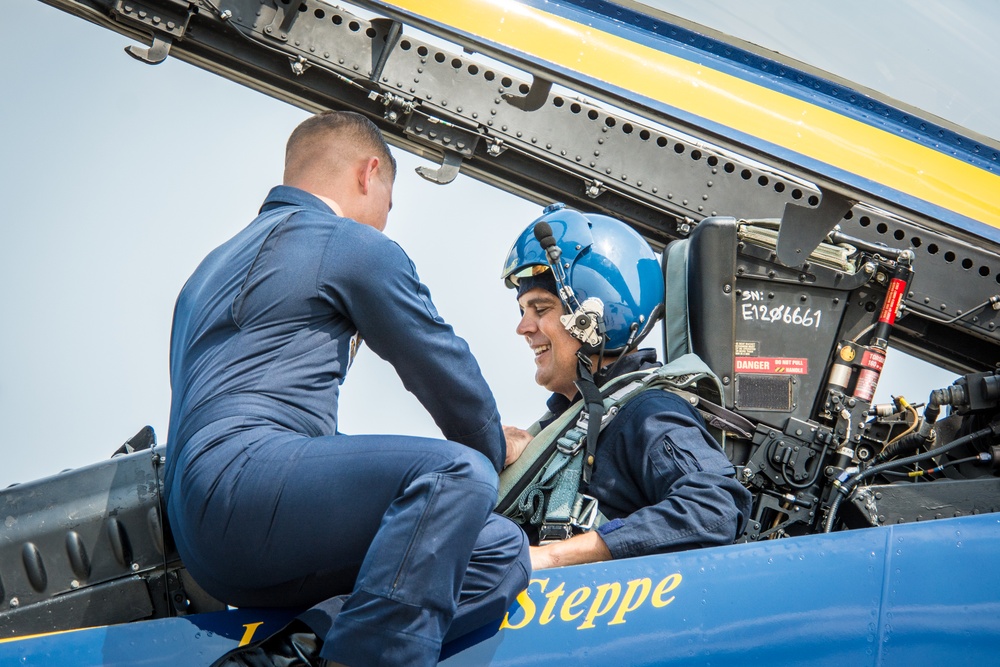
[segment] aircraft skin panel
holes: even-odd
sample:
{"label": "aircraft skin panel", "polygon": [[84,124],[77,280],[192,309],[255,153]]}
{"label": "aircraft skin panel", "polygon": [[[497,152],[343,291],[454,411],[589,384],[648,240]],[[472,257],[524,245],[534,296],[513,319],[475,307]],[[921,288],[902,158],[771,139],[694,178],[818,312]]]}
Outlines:
{"label": "aircraft skin panel", "polygon": [[[491,665],[608,665],[726,666],[795,664],[900,667],[919,664],[990,665],[1000,638],[1000,583],[988,573],[1000,535],[1000,514],[972,516],[737,545],[539,571],[508,614],[501,629],[476,632],[445,646],[442,664],[452,667]],[[294,611],[246,609],[132,623],[0,642],[0,665],[68,665],[211,665],[220,655],[242,644],[259,642],[287,623]]]}
{"label": "aircraft skin panel", "polygon": [[226,611],[129,623],[19,638],[0,640],[0,665],[19,665],[25,667],[39,667],[55,665],[72,665],[76,667],[129,667],[140,664],[155,667],[181,666],[190,667],[208,667],[229,651],[249,643],[254,643],[283,628],[294,614],[290,611],[277,609],[251,609]]}
{"label": "aircraft skin panel", "polygon": [[[781,664],[840,665],[988,664],[1000,633],[998,585],[985,582],[972,563],[987,563],[1000,530],[997,514],[758,543],[537,572],[528,590],[532,601],[509,613],[506,630],[442,663],[451,666],[484,664],[551,665],[777,665]],[[634,582],[648,580],[648,589]]]}
{"label": "aircraft skin panel", "polygon": [[368,3],[372,6],[400,10],[412,17],[472,36],[470,42],[489,41],[502,51],[520,51],[524,60],[552,66],[574,79],[591,79],[625,99],[645,98],[670,115],[696,117],[695,123],[750,146],[759,148],[790,164],[806,165],[867,192],[878,190],[890,201],[909,201],[917,211],[997,240],[1000,223],[1000,177],[996,172],[997,150],[967,138],[968,152],[924,138],[918,142],[914,128],[885,119],[876,124],[858,119],[856,111],[819,105],[804,95],[790,96],[788,79],[754,73],[741,77],[717,68],[706,59],[698,63],[675,48],[672,53],[664,45],[670,38],[636,40],[634,28],[590,12],[590,26],[554,12],[567,9],[561,5],[545,3],[546,11],[528,3],[475,0],[459,3],[439,3],[432,0],[393,0]]}

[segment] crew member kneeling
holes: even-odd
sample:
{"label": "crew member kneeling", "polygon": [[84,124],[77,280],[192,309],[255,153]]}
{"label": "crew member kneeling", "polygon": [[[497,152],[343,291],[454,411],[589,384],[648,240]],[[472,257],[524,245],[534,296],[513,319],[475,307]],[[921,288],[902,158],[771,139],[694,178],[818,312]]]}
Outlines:
{"label": "crew member kneeling", "polygon": [[[437,664],[442,641],[499,620],[530,577],[526,540],[517,525],[492,513],[506,449],[495,402],[466,343],[439,316],[406,253],[383,233],[391,203],[395,163],[376,125],[355,113],[322,113],[303,122],[289,137],[283,184],[270,191],[257,218],[203,261],[180,292],[175,311],[171,347],[172,402],[166,472],[167,511],[179,551],[193,578],[219,600],[238,606],[314,606],[308,617],[322,640],[322,658],[353,666]],[[395,436],[348,436],[337,433],[338,391],[362,339],[392,366],[433,417],[448,440]]]}

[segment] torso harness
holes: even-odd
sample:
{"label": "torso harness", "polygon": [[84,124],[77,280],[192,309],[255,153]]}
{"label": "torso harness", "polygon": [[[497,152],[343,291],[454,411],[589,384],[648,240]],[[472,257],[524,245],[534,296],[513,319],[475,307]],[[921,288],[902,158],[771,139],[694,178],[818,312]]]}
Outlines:
{"label": "torso harness", "polygon": [[[537,526],[540,544],[562,540],[598,527],[606,521],[596,498],[579,492],[581,480],[588,482],[598,432],[604,430],[626,404],[641,393],[654,389],[670,391],[682,397],[702,414],[710,430],[722,443],[726,431],[750,438],[753,430],[752,423],[721,406],[722,389],[718,379],[697,355],[687,354],[666,365],[624,374],[608,382],[600,391],[604,407],[599,429],[588,438],[590,413],[584,409],[587,399],[580,399],[542,430],[537,423],[528,430],[535,435],[520,457],[500,474],[499,501],[495,510],[519,523]],[[552,417],[548,413],[540,421]]]}

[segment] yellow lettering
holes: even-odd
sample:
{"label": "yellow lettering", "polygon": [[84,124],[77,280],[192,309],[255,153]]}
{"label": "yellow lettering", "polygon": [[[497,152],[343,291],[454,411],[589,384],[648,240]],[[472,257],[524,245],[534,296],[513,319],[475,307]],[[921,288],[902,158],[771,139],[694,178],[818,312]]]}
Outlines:
{"label": "yellow lettering", "polygon": [[[595,627],[593,621],[597,617],[608,613],[617,601],[621,593],[621,585],[617,581],[612,583],[599,585],[597,591],[594,601],[586,615],[584,623],[577,627],[580,629],[587,629]],[[603,607],[601,606],[606,597],[609,598],[607,602]]]}
{"label": "yellow lettering", "polygon": [[[530,579],[529,587],[516,597],[520,607],[507,612],[499,629],[506,630],[522,629],[534,622],[545,626],[557,619],[567,623],[581,620],[578,630],[595,628],[597,619],[610,616],[607,626],[625,624],[627,615],[639,609],[648,602],[654,608],[664,608],[675,600],[675,596],[670,594],[682,583],[682,574],[676,573],[664,577],[654,588],[651,578],[640,578],[624,582],[610,582],[596,585],[596,592],[589,586],[582,586],[566,594],[565,582],[559,582],[555,588],[547,592],[551,579]],[[245,646],[250,643],[256,629],[262,622],[244,626],[247,630],[239,646]],[[546,598],[544,604],[538,605],[539,593]],[[538,586],[533,600],[530,592],[532,586]]]}
{"label": "yellow lettering", "polygon": [[[506,614],[502,623],[499,629],[519,629],[524,627],[533,620],[536,609],[534,602],[531,599],[527,589],[518,594],[517,600],[525,614],[523,620],[516,624],[510,623],[510,611]],[[543,593],[550,579],[531,579],[529,585],[534,584],[538,584]]]}
{"label": "yellow lettering", "polygon": [[555,619],[554,609],[558,601],[564,593],[564,582],[560,582],[559,586],[546,596],[547,601],[539,618],[540,625],[544,625]]}
{"label": "yellow lettering", "polygon": [[[624,598],[617,611],[608,625],[625,623],[624,615],[639,608],[645,600],[648,595],[651,588],[651,580],[647,578],[633,580],[628,582]],[[633,604],[631,604],[636,595],[638,589],[639,595]]]}
{"label": "yellow lettering", "polygon": [[583,614],[583,609],[576,613],[572,613],[572,608],[585,602],[590,595],[591,591],[589,587],[583,587],[572,592],[568,597],[564,603],[560,613],[560,617],[563,621],[568,622],[574,620]]}
{"label": "yellow lettering", "polygon": [[662,580],[657,586],[653,593],[651,600],[651,604],[655,607],[664,607],[670,604],[676,598],[673,595],[664,601],[663,595],[672,591],[681,583],[682,578],[679,573],[675,573]]}
{"label": "yellow lettering", "polygon": [[247,646],[252,640],[254,634],[258,627],[264,623],[262,622],[257,622],[255,623],[244,624],[245,632],[239,643],[239,647]]}
{"label": "yellow lettering", "polygon": [[506,614],[502,623],[499,629],[510,629],[514,630],[523,628],[532,621],[535,611],[535,605],[528,594],[527,589],[518,594],[517,599],[521,606],[524,612],[524,618],[517,624],[510,623],[510,611]]}

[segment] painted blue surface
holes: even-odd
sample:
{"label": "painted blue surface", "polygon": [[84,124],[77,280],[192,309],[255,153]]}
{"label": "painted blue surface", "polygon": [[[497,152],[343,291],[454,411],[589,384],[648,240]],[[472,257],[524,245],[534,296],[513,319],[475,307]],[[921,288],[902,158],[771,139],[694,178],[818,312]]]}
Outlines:
{"label": "painted blue surface", "polygon": [[279,630],[287,624],[291,615],[287,610],[235,610],[101,627],[43,636],[0,644],[0,667],[17,665],[23,667],[52,667],[58,665],[78,667],[132,667],[138,665],[153,667],[183,666],[188,667],[208,667],[222,655],[236,647],[248,631],[246,624],[262,623],[252,630],[254,641]]}
{"label": "painted blue surface", "polygon": [[[985,665],[1000,662],[1000,583],[988,575],[992,555],[1000,544],[1000,516],[996,514],[732,546],[536,573],[530,591],[537,607],[512,611],[510,621],[516,626],[530,618],[521,629],[505,630],[443,662],[448,666],[497,665],[782,665],[796,664],[825,665]],[[593,628],[579,628],[585,615],[569,623],[556,618],[543,626],[538,620],[544,599],[538,580],[548,579],[548,593],[561,582],[567,592],[587,587],[594,591],[601,583],[649,578],[655,583],[675,573],[682,575],[671,603],[658,609],[647,603],[625,616],[625,623],[610,625],[615,610],[595,619]]]}
{"label": "painted blue surface", "polygon": [[[577,666],[666,665],[672,666],[783,665],[837,666],[987,665],[1000,663],[1000,584],[991,567],[1000,546],[1000,513],[739,545],[537,572],[529,589],[532,604],[516,604],[509,614],[510,629],[474,634],[446,646],[443,665],[457,667],[516,665]],[[228,612],[136,623],[0,643],[0,665],[206,665],[237,645],[248,623],[265,622],[255,631],[255,642],[284,625],[289,615],[278,610],[236,610]],[[559,614],[572,592],[590,589],[590,595],[568,611],[578,617],[564,621]],[[679,583],[660,597],[670,603],[657,607],[652,603],[655,586],[680,574]],[[629,582],[649,579],[650,593],[626,600]],[[595,608],[598,586],[620,585],[617,599],[608,592]],[[554,600],[555,618],[543,623],[548,601]]]}

